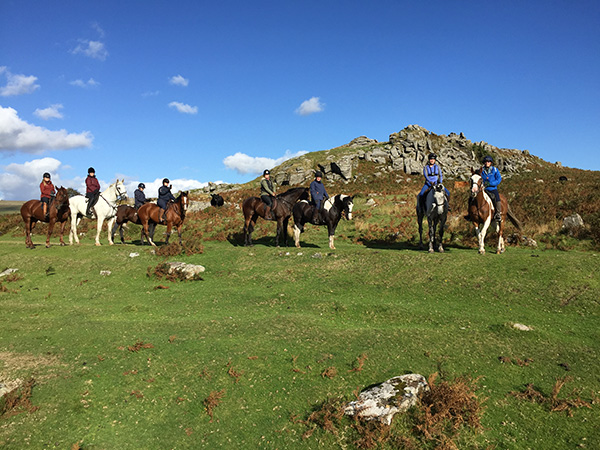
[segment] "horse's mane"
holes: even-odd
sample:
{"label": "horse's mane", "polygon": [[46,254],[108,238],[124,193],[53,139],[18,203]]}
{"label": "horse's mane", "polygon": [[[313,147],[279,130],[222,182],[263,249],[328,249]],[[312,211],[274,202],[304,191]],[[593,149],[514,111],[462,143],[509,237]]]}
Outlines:
{"label": "horse's mane", "polygon": [[277,197],[293,195],[301,191],[305,191],[308,189],[304,187],[294,187],[296,188],[291,188],[289,189],[285,192],[281,194],[278,194]]}

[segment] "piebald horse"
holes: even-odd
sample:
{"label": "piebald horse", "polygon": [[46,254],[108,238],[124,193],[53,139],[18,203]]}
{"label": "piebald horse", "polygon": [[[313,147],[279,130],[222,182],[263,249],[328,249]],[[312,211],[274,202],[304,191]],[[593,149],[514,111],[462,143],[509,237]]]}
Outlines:
{"label": "piebald horse", "polygon": [[46,248],[50,247],[50,237],[53,231],[54,226],[56,222],[61,222],[60,241],[60,245],[66,245],[63,238],[66,222],[69,216],[69,199],[67,189],[61,186],[58,190],[55,197],[49,206],[47,219],[43,213],[42,204],[40,200],[31,200],[23,204],[20,211],[25,224],[26,242],[26,247],[31,249],[35,248],[31,238],[32,231],[37,221],[49,223],[46,242]]}
{"label": "piebald horse", "polygon": [[[101,192],[98,200],[94,208],[96,212],[97,220],[97,231],[95,239],[95,246],[101,246],[99,238],[104,220],[108,220],[108,240],[110,245],[114,244],[111,235],[111,231],[116,217],[117,205],[117,201],[122,198],[127,198],[127,192],[122,180],[118,180],[109,186],[105,191]],[[78,245],[79,239],[77,233],[77,226],[82,217],[85,217],[88,199],[84,195],[79,195],[70,198],[69,203],[71,214],[71,228],[69,236],[69,243],[73,245],[73,238]]]}
{"label": "piebald horse", "polygon": [[293,229],[294,233],[295,246],[300,248],[300,243],[299,241],[300,235],[304,230],[304,226],[307,222],[317,225],[327,225],[328,231],[330,249],[335,249],[334,242],[334,236],[336,228],[343,214],[347,220],[352,220],[353,198],[347,195],[340,194],[324,201],[323,208],[319,213],[316,219],[316,224],[313,220],[313,214],[316,206],[310,204],[305,200],[299,202],[295,204],[293,209],[294,225]]}
{"label": "piebald horse", "polygon": [[479,253],[484,255],[485,251],[484,240],[488,229],[493,221],[498,237],[498,243],[496,253],[499,254],[505,252],[505,244],[503,236],[504,224],[507,218],[520,231],[522,226],[520,222],[513,214],[504,195],[500,193],[501,211],[501,221],[499,222],[493,219],[495,212],[492,201],[485,191],[480,171],[473,171],[470,180],[471,191],[468,208],[468,214],[464,217],[474,224],[479,246]]}
{"label": "piebald horse", "polygon": [[[177,228],[180,246],[182,243],[182,228],[186,213],[189,204],[188,191],[179,193],[180,194],[173,203],[171,203],[166,213],[166,225],[167,227],[165,244],[168,244],[173,227]],[[152,246],[156,246],[153,240],[154,231],[157,224],[161,224],[160,209],[158,205],[154,203],[146,203],[138,209],[137,214],[142,227],[142,232],[148,241]],[[145,242],[141,239],[142,244]]]}
{"label": "piebald horse", "polygon": [[[273,206],[271,210],[271,220],[277,221],[277,228],[275,241],[278,248],[279,246],[279,238],[283,233],[284,245],[287,246],[287,228],[294,204],[301,199],[308,199],[309,193],[309,189],[304,187],[292,188],[282,194],[277,195],[273,202]],[[251,237],[253,231],[258,217],[265,218],[265,204],[259,197],[248,197],[242,204],[242,209],[244,216],[244,245],[249,246],[253,245]]]}
{"label": "piebald horse", "polygon": [[[445,224],[448,210],[448,201],[445,194],[444,184],[438,183],[431,188],[427,194],[423,205],[417,195],[417,206],[416,204],[418,226],[420,238],[420,248],[423,248],[422,231],[422,226],[423,216],[427,217],[429,232],[429,252],[433,254],[436,243],[439,252],[445,252],[442,244]],[[439,240],[436,240],[436,228],[439,228]]]}

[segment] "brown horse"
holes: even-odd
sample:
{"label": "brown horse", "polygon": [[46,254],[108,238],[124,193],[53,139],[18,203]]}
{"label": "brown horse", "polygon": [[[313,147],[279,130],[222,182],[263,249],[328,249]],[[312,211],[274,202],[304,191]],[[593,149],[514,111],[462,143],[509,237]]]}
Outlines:
{"label": "brown horse", "polygon": [[21,208],[21,215],[25,223],[26,243],[26,247],[31,249],[35,248],[31,238],[31,233],[37,221],[49,223],[47,235],[46,248],[50,247],[50,237],[53,231],[54,226],[56,222],[61,222],[60,243],[62,246],[66,245],[63,238],[66,222],[70,215],[69,200],[67,189],[61,186],[57,191],[56,197],[52,201],[49,206],[47,219],[43,213],[42,202],[36,199],[30,200],[23,204]]}
{"label": "brown horse", "polygon": [[[277,229],[275,241],[278,248],[279,246],[279,238],[283,233],[284,245],[287,246],[287,228],[294,204],[301,199],[308,200],[309,192],[309,188],[299,187],[290,189],[284,193],[276,196],[273,202],[271,213],[272,220],[277,220]],[[242,204],[242,208],[245,220],[244,227],[244,245],[249,246],[253,245],[251,238],[257,219],[259,216],[265,219],[265,203],[258,197],[249,197]]]}
{"label": "brown horse", "polygon": [[[481,175],[481,171],[472,171],[472,175],[470,179],[471,191],[468,208],[468,214],[464,217],[474,224],[479,246],[479,253],[484,255],[485,251],[484,240],[488,227],[494,222],[496,231],[499,237],[496,253],[499,254],[505,252],[505,245],[503,236],[504,224],[507,218],[520,232],[521,228],[521,224],[511,211],[505,196],[500,193],[501,209],[501,222],[494,221],[494,208],[492,201],[485,191]],[[481,231],[478,227],[482,224]]]}
{"label": "brown horse", "polygon": [[[135,208],[129,205],[120,205],[117,209],[116,220],[111,232],[112,239],[114,240],[115,233],[118,227],[120,235],[121,243],[125,243],[123,232],[123,227],[129,222],[141,225],[137,212]],[[144,240],[144,236],[143,231],[141,231],[140,240],[143,244]],[[153,235],[153,228],[149,234]]]}
{"label": "brown horse", "polygon": [[[170,206],[167,211],[166,216],[167,235],[165,244],[169,244],[168,243],[173,225],[177,228],[179,239],[179,244],[182,244],[181,232],[187,209],[189,200],[187,191],[181,193],[177,198]],[[143,234],[151,245],[156,246],[153,240],[154,229],[157,224],[163,224],[159,216],[160,208],[154,203],[146,203],[138,209],[137,214],[140,222],[143,227]]]}

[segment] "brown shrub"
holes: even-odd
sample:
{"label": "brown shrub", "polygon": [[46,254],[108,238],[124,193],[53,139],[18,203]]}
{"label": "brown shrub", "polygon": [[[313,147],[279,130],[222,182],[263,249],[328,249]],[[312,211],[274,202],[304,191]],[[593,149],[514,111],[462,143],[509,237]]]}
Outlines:
{"label": "brown shrub", "polygon": [[203,403],[210,418],[211,424],[213,420],[214,409],[220,404],[221,400],[225,393],[225,389],[219,391],[212,391],[206,399],[204,399]]}

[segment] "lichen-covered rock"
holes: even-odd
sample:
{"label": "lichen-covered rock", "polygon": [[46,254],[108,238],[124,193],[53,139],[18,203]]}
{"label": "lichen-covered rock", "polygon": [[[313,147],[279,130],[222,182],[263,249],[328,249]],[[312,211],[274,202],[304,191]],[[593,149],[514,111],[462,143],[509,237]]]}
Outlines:
{"label": "lichen-covered rock", "polygon": [[350,402],[345,408],[345,415],[355,415],[364,420],[378,420],[386,425],[390,425],[393,417],[396,413],[405,411],[417,403],[421,394],[429,390],[429,386],[425,378],[419,374],[409,374],[395,377],[361,392],[358,400]]}
{"label": "lichen-covered rock", "polygon": [[200,277],[200,273],[204,272],[205,268],[203,266],[199,265],[190,264],[182,262],[167,262],[166,264],[169,266],[168,271],[169,274],[175,274],[179,275],[188,280],[198,279]]}
{"label": "lichen-covered rock", "polygon": [[570,216],[564,218],[563,221],[562,229],[567,232],[571,233],[577,229],[583,227],[584,223],[580,215],[576,213]]}

